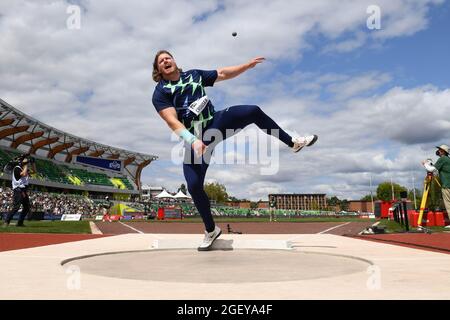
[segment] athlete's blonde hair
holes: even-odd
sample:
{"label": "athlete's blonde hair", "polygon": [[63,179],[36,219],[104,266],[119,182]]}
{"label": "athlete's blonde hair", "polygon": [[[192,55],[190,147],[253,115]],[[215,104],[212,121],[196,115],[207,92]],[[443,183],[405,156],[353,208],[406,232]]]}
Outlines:
{"label": "athlete's blonde hair", "polygon": [[[158,59],[161,54],[167,54],[171,57],[173,58],[173,55],[169,52],[166,50],[161,50],[156,53],[153,64],[153,68],[152,77],[155,82],[157,82],[161,81],[162,77],[162,76],[158,69]],[[179,71],[182,72],[182,69],[178,68]]]}

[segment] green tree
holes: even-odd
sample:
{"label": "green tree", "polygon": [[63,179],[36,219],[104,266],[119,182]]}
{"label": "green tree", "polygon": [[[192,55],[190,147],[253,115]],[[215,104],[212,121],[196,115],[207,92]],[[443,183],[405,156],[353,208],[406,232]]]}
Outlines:
{"label": "green tree", "polygon": [[334,196],[330,198],[327,198],[327,209],[330,210],[336,210],[336,206],[337,207],[339,206],[341,201],[335,196]]}
{"label": "green tree", "polygon": [[361,201],[365,201],[369,202],[372,201],[372,197],[373,196],[373,200],[376,201],[377,199],[376,195],[374,195],[371,196],[369,193],[368,195],[366,195],[359,200]]}
{"label": "green tree", "polygon": [[225,186],[216,182],[217,183],[209,183],[205,184],[204,188],[206,193],[207,194],[209,199],[217,202],[218,203],[223,203],[227,201],[228,201],[228,194],[227,194]]}
{"label": "green tree", "polygon": [[413,208],[419,208],[421,201],[422,195],[422,191],[416,188],[415,189],[416,201],[414,205],[414,189],[410,189],[408,192],[408,199],[412,201],[413,203]]}
{"label": "green tree", "polygon": [[330,206],[335,206],[340,204],[340,200],[335,196],[332,197],[327,199],[327,204]]}
{"label": "green tree", "polygon": [[187,189],[185,185],[186,184],[181,184],[180,189],[179,187],[178,191],[181,191],[185,194],[187,194]]}
{"label": "green tree", "polygon": [[348,211],[350,203],[349,202],[347,199],[343,199],[345,200],[341,200],[339,205],[341,210],[344,211]]}
{"label": "green tree", "polygon": [[383,182],[378,185],[377,190],[377,195],[376,193],[377,198],[384,201],[388,201],[392,200],[392,185],[394,189],[394,195],[395,199],[400,199],[400,193],[408,190],[404,187],[400,185],[395,183],[391,184],[390,182]]}

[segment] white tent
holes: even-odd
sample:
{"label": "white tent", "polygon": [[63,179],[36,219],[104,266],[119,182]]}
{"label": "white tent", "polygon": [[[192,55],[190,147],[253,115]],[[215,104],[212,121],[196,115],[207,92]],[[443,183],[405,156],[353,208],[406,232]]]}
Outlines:
{"label": "white tent", "polygon": [[189,199],[192,198],[186,195],[180,190],[175,196],[172,196],[176,199]]}
{"label": "white tent", "polygon": [[173,198],[175,197],[170,194],[165,190],[164,189],[161,193],[154,197],[157,198]]}

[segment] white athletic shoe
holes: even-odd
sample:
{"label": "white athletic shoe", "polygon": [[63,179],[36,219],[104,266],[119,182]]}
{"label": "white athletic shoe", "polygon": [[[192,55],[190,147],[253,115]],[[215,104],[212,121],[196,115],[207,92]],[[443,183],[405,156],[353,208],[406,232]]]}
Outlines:
{"label": "white athletic shoe", "polygon": [[206,230],[204,239],[202,243],[198,248],[198,251],[206,251],[210,250],[214,241],[220,236],[222,232],[220,228],[217,226],[216,225],[214,231],[208,233]]}
{"label": "white athletic shoe", "polygon": [[311,146],[317,141],[318,137],[317,135],[309,135],[311,136],[298,137],[292,138],[292,141],[294,144],[293,148],[292,146],[293,152],[299,152],[303,147],[307,146]]}

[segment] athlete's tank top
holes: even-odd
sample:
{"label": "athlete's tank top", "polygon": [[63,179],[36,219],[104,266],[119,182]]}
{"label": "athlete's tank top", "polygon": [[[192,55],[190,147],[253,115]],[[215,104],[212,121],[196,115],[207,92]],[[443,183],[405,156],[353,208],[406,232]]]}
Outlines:
{"label": "athlete's tank top", "polygon": [[18,180],[16,180],[16,178],[14,174],[14,170],[17,168],[19,168],[22,172],[22,168],[18,166],[16,166],[13,171],[12,176],[12,186],[13,190],[17,188],[19,188],[23,189],[27,187],[29,183],[29,179],[28,175],[24,177],[22,177]]}

